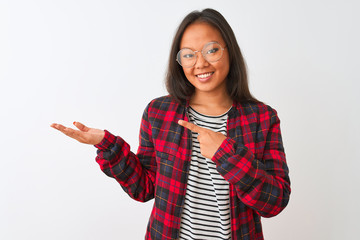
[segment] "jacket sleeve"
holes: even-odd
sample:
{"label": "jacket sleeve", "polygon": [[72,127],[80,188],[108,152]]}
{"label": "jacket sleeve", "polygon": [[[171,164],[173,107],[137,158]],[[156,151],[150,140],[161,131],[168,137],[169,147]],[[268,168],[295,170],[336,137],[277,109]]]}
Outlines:
{"label": "jacket sleeve", "polygon": [[280,121],[274,108],[270,118],[270,124],[262,124],[269,126],[269,130],[260,129],[264,134],[267,132],[266,140],[262,159],[256,159],[255,154],[242,144],[229,137],[225,139],[215,154],[212,159],[216,164],[219,172],[229,183],[234,185],[238,196],[244,204],[255,210],[263,217],[271,217],[280,213],[288,204],[290,192],[290,183],[280,129]]}
{"label": "jacket sleeve", "polygon": [[105,135],[103,140],[97,145],[94,146],[98,148],[97,153],[96,161],[100,166],[101,169],[106,175],[115,179],[129,196],[138,201],[144,202],[154,198],[154,187],[156,171],[156,162],[154,148],[151,136],[151,127],[148,118],[148,114],[149,104],[144,112],[141,123],[139,142],[139,146],[137,155],[130,151],[130,146],[121,137],[113,135],[105,129]]}

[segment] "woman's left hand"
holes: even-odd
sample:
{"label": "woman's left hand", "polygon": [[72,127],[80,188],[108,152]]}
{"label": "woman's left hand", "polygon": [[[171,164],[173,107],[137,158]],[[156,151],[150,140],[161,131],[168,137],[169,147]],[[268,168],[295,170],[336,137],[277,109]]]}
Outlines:
{"label": "woman's left hand", "polygon": [[200,144],[200,150],[202,155],[207,158],[211,159],[226,138],[226,136],[219,132],[215,132],[211,130],[201,127],[198,126],[194,124],[183,120],[178,120],[178,124],[190,130],[199,134],[197,138]]}

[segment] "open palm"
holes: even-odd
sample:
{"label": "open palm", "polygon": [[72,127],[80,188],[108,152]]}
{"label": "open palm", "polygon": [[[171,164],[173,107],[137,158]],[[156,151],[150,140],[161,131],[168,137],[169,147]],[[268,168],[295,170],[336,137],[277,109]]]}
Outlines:
{"label": "open palm", "polygon": [[55,123],[51,124],[51,127],[60,131],[66,135],[82,143],[94,145],[99,144],[104,137],[106,131],[98,129],[90,128],[79,122],[75,122],[73,123],[79,130],[74,129],[66,127],[60,124]]}

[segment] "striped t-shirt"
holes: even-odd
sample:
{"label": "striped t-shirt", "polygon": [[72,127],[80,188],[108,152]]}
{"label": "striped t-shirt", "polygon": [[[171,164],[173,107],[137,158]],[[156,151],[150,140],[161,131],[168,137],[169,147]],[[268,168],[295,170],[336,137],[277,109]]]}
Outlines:
{"label": "striped t-shirt", "polygon": [[[229,183],[217,172],[215,163],[210,159],[208,159],[201,155],[199,143],[197,139],[198,134],[193,132],[192,135],[192,153],[184,205],[182,213],[179,238],[182,240],[193,239],[200,240],[223,239],[231,239],[230,205],[229,198]],[[227,112],[219,116],[207,116],[199,113],[190,107],[189,110],[189,118],[191,122],[197,125],[211,130],[216,132],[220,132],[226,135],[227,120],[228,116]]]}

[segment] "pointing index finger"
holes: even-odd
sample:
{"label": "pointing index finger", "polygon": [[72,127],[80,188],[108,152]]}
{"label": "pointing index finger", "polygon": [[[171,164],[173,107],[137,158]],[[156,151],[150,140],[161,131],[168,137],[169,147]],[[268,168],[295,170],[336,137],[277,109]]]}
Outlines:
{"label": "pointing index finger", "polygon": [[200,127],[194,124],[183,120],[179,120],[178,123],[180,125],[192,131],[192,132],[201,133],[203,129],[203,128]]}

